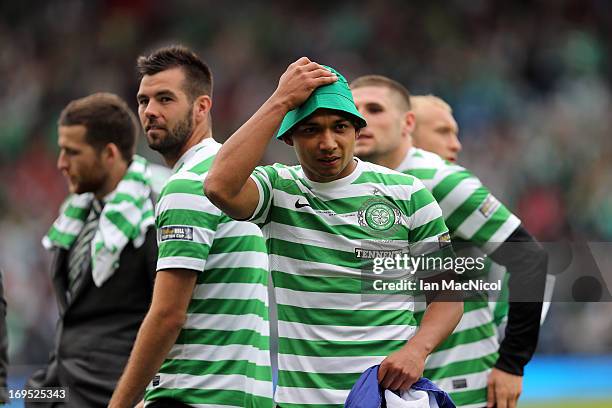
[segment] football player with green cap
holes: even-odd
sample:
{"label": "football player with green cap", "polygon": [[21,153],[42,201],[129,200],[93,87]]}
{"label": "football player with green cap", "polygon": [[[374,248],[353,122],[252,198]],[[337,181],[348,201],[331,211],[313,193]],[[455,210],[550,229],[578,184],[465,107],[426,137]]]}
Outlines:
{"label": "football player with green cap", "polygon": [[[421,182],[411,176],[356,159],[353,154],[357,135],[366,122],[356,109],[347,81],[336,71],[303,57],[291,64],[281,77],[276,91],[244,125],[233,134],[220,150],[205,182],[205,192],[212,202],[233,218],[253,221],[260,225],[267,241],[278,314],[278,382],[274,401],[281,407],[342,407],[352,386],[363,370],[380,363],[379,380],[383,388],[405,390],[421,376],[426,356],[453,330],[462,315],[462,303],[432,297],[418,331],[415,326],[412,297],[401,293],[364,293],[365,265],[399,251],[409,251],[411,256],[436,257],[452,256],[448,235],[439,206]],[[256,167],[277,129],[277,138],[294,147],[300,166],[278,165]]]}

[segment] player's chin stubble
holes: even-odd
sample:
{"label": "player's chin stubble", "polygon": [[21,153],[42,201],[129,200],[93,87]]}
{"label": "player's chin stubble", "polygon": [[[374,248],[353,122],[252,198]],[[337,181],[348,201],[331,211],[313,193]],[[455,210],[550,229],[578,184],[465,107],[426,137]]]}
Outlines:
{"label": "player's chin stubble", "polygon": [[166,135],[155,140],[148,140],[149,147],[154,150],[165,156],[173,156],[180,150],[193,131],[193,126],[190,115],[186,115],[186,117],[175,125],[173,129],[166,130]]}

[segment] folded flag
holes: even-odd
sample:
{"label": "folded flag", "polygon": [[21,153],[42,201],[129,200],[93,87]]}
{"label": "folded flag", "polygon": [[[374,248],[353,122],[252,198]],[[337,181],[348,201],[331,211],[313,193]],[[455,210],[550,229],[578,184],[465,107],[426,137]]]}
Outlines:
{"label": "folded flag", "polygon": [[393,408],[456,408],[448,394],[440,389],[432,382],[425,378],[421,378],[411,386],[409,390],[405,391],[398,395],[393,391],[382,389],[378,382],[378,375],[379,365],[375,365],[364,371],[352,388],[345,403],[345,408],[378,408],[382,407]]}

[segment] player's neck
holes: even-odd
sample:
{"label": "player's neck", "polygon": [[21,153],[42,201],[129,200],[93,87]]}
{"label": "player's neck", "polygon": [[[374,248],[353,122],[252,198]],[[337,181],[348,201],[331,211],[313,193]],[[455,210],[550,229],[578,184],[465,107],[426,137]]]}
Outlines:
{"label": "player's neck", "polygon": [[403,143],[397,148],[385,155],[378,158],[375,162],[377,164],[386,167],[390,169],[396,169],[402,163],[408,152],[412,146],[412,144],[408,142],[409,143]]}
{"label": "player's neck", "polygon": [[122,180],[126,173],[128,168],[128,163],[122,160],[120,160],[109,172],[106,178],[100,187],[100,188],[94,191],[94,195],[98,200],[103,201],[104,198],[113,191],[114,191],[121,180]]}
{"label": "player's neck", "polygon": [[212,130],[210,127],[204,128],[203,126],[199,126],[194,129],[192,133],[185,142],[182,146],[175,154],[169,155],[165,155],[164,160],[169,167],[173,168],[183,155],[190,149],[201,142],[205,139],[212,137]]}

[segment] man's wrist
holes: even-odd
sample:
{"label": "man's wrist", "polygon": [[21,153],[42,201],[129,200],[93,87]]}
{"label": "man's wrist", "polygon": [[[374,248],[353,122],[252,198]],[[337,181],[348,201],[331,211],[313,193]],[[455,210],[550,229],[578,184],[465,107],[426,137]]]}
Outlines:
{"label": "man's wrist", "polygon": [[415,354],[424,359],[428,357],[432,352],[434,347],[430,344],[422,339],[415,336],[407,342],[404,346],[405,350]]}
{"label": "man's wrist", "polygon": [[268,109],[274,113],[278,114],[284,117],[285,114],[291,110],[292,110],[290,102],[288,98],[284,98],[275,92],[271,96],[266,103],[269,105]]}
{"label": "man's wrist", "polygon": [[509,374],[511,374],[519,376],[523,376],[524,370],[524,365],[526,365],[519,356],[514,356],[506,353],[500,352],[498,359],[495,364],[494,367]]}

